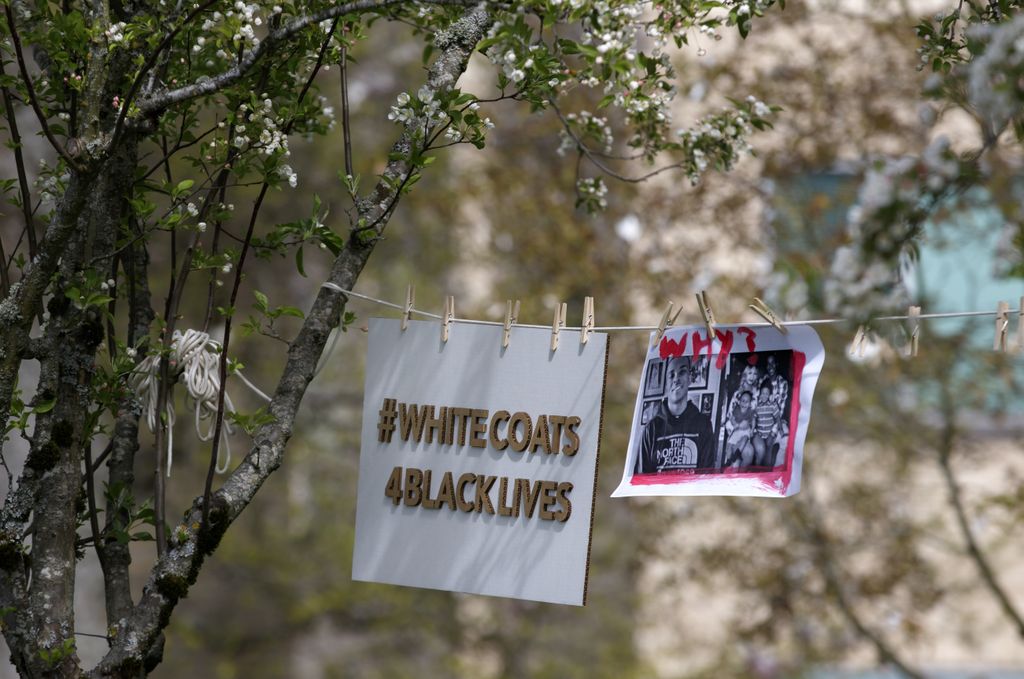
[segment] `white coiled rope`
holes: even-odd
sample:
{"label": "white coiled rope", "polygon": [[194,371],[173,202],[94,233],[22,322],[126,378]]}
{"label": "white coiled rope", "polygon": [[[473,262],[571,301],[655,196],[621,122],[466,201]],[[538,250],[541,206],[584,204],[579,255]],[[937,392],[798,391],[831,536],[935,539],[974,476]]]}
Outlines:
{"label": "white coiled rope", "polygon": [[[194,410],[196,434],[201,441],[210,441],[214,435],[218,393],[221,389],[219,370],[221,345],[204,332],[188,329],[183,333],[177,329],[173,332],[168,361],[172,376],[186,387],[186,404]],[[141,361],[129,378],[130,386],[141,401],[149,429],[154,432],[157,426],[158,410],[160,355],[151,355]],[[172,394],[168,394],[165,406],[167,425],[167,475],[170,476],[173,457],[173,428],[175,417]],[[231,454],[228,436],[235,433],[231,423],[225,420],[222,432],[224,455],[223,464],[219,450],[215,468],[217,473],[224,473],[230,465]],[[271,400],[243,376],[243,381],[266,401]],[[232,401],[225,390],[225,405],[228,413],[235,412]],[[206,431],[202,431],[201,420],[212,420]]]}

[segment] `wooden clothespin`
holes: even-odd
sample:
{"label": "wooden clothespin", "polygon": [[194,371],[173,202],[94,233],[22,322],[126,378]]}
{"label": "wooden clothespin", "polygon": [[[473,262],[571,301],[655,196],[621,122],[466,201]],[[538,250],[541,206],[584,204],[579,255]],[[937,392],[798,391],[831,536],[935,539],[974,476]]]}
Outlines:
{"label": "wooden clothespin", "polygon": [[454,308],[454,296],[447,296],[445,300],[445,305],[442,317],[442,331],[441,335],[442,341],[446,343],[448,341],[451,324],[455,317]]}
{"label": "wooden clothespin", "polygon": [[674,325],[682,311],[682,307],[679,308],[673,316],[672,313],[674,306],[673,302],[669,301],[667,306],[660,320],[656,331],[651,343],[652,347],[659,343],[667,327]]}
{"label": "wooden clothespin", "polygon": [[587,296],[584,301],[583,316],[580,339],[581,345],[586,345],[589,339],[589,335],[593,330],[595,322],[594,301],[594,297]]}
{"label": "wooden clothespin", "polygon": [[998,304],[995,322],[995,334],[993,348],[994,351],[1007,351],[1007,331],[1009,324],[1009,304],[1001,300]]}
{"label": "wooden clothespin", "polygon": [[908,310],[908,318],[911,324],[910,343],[908,353],[909,358],[918,356],[920,327],[919,318],[921,311],[921,307],[911,305]]}
{"label": "wooden clothespin", "polygon": [[550,348],[552,352],[557,350],[559,337],[560,329],[565,326],[567,309],[567,304],[563,302],[556,303],[553,318],[551,339]]}
{"label": "wooden clothespin", "polygon": [[507,305],[504,323],[502,342],[502,348],[508,348],[510,341],[510,334],[512,326],[517,323],[520,309],[520,300],[515,300],[514,305],[512,300],[507,300]]}
{"label": "wooden clothespin", "polygon": [[867,339],[867,330],[864,325],[859,325],[850,346],[850,354],[863,358]]}
{"label": "wooden clothespin", "polygon": [[1018,320],[1017,343],[1017,351],[1024,351],[1024,295],[1020,299],[1020,305],[1018,309]]}
{"label": "wooden clothespin", "polygon": [[749,308],[760,316],[781,333],[785,335],[789,332],[773,311],[764,301],[757,297],[753,297],[753,304],[749,305]]}
{"label": "wooden clothespin", "polygon": [[409,284],[407,288],[407,293],[405,305],[401,321],[401,330],[406,331],[413,307],[415,290],[413,285]]}
{"label": "wooden clothespin", "polygon": [[709,340],[713,340],[715,336],[715,329],[714,327],[716,323],[713,311],[711,307],[706,291],[702,291],[696,294],[699,309],[706,325]]}

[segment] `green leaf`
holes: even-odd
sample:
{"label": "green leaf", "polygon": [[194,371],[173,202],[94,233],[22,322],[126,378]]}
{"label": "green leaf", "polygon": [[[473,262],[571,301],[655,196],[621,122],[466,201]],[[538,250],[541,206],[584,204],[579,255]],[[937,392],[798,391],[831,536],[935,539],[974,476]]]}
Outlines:
{"label": "green leaf", "polygon": [[575,54],[580,53],[579,44],[574,41],[567,39],[558,39],[558,45],[566,55]]}
{"label": "green leaf", "polygon": [[304,270],[303,259],[304,250],[300,245],[296,251],[295,257],[295,261],[297,269],[301,276],[306,277],[308,276]]}
{"label": "green leaf", "polygon": [[265,313],[269,308],[268,297],[263,293],[257,290],[254,290],[254,295],[257,300],[256,307]]}

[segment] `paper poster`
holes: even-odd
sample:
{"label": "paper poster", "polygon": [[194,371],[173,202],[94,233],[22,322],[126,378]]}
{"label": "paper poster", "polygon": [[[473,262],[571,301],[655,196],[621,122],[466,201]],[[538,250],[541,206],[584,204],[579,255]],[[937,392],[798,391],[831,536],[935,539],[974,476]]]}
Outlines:
{"label": "paper poster", "polygon": [[456,324],[445,343],[437,322],[412,321],[404,332],[398,320],[370,319],[357,501],[353,579],[575,605],[585,604],[606,363],[607,335],[592,332],[586,345],[580,343],[579,331],[561,330],[558,350],[550,351],[550,330],[514,326],[507,349],[502,347],[502,326]]}
{"label": "paper poster", "polygon": [[802,460],[814,389],[824,361],[824,349],[816,333],[808,326],[789,327],[786,335],[773,328],[751,328],[743,326],[716,326],[715,338],[710,341],[705,327],[680,327],[667,330],[659,343],[649,349],[638,392],[623,477],[613,496],[658,495],[733,495],[787,497],[800,490]]}

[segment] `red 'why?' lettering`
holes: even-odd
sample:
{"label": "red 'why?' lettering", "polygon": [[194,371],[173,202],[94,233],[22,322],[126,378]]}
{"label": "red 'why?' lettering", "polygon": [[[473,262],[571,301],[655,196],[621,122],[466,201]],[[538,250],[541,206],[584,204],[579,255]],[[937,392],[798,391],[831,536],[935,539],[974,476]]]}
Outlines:
{"label": "red 'why?' lettering", "polygon": [[[689,355],[687,352],[688,336],[693,349],[692,355],[699,355],[706,349],[708,357],[713,356],[713,340],[701,335],[700,331],[696,330],[689,334],[685,333],[677,340],[663,337],[659,345],[659,357],[665,359]],[[724,368],[727,355],[731,354],[735,340],[735,336],[732,330],[723,331],[715,329],[715,337],[719,342],[719,349],[715,365],[716,369],[720,370]],[[746,327],[740,327],[736,331],[744,335],[747,351],[753,353],[756,349],[756,331]]]}

